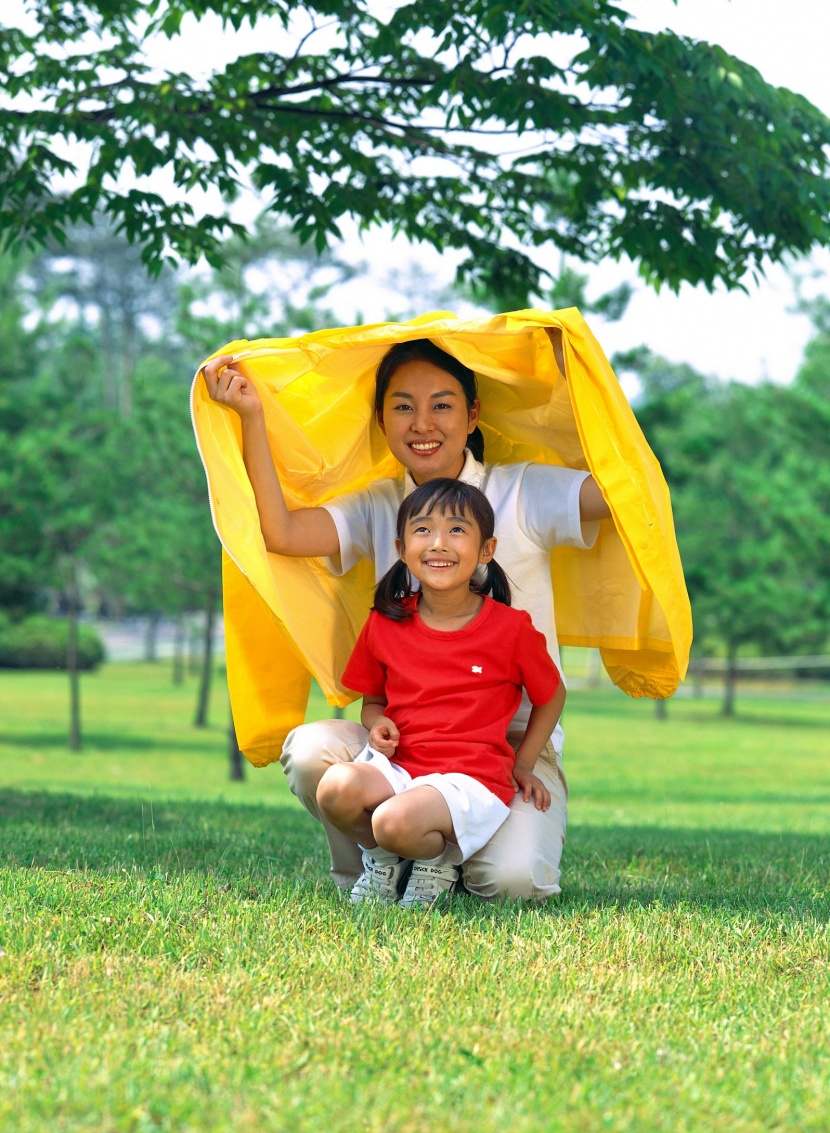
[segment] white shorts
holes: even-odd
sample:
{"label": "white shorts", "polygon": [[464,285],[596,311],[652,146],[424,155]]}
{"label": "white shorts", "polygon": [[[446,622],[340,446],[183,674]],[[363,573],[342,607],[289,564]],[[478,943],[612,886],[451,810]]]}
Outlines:
{"label": "white shorts", "polygon": [[450,855],[457,858],[456,864],[460,864],[485,845],[508,817],[509,807],[479,781],[463,773],[432,773],[413,778],[404,768],[367,745],[354,760],[355,763],[371,763],[384,775],[396,795],[414,787],[430,786],[438,790],[448,805],[460,855]]}

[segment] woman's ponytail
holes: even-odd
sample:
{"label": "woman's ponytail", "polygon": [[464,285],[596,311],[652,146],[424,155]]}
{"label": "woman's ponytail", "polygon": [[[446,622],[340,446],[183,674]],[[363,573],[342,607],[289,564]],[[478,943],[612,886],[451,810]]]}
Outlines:
{"label": "woman's ponytail", "polygon": [[403,621],[411,617],[412,611],[404,605],[404,600],[412,595],[410,573],[403,560],[398,560],[380,580],[375,588],[373,610],[395,621]]}
{"label": "woman's ponytail", "polygon": [[467,439],[467,446],[475,460],[480,463],[484,463],[484,438],[480,429],[477,425]]}

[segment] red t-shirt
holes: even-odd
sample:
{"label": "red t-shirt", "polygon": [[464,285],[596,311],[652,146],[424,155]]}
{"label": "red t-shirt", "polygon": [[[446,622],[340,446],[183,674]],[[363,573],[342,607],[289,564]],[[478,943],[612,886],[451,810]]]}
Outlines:
{"label": "red t-shirt", "polygon": [[386,697],[385,713],[399,728],[400,740],[393,758],[414,777],[435,772],[461,772],[476,778],[506,803],[512,799],[511,772],[516,756],[505,735],[519,704],[523,686],[534,706],[549,702],[560,684],[560,675],[548,653],[544,636],[534,628],[528,614],[485,597],[480,613],[462,629],[446,632],[427,627],[417,613],[416,598],[411,599],[415,612],[407,621],[397,622],[371,611],[343,675],[344,686],[365,695]]}

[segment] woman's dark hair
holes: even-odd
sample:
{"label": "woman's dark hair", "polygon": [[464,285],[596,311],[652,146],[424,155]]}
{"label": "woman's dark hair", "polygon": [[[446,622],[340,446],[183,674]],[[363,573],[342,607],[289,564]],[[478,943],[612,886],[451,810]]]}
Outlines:
{"label": "woman's dark hair", "polygon": [[[448,373],[458,381],[464,392],[470,410],[478,395],[476,378],[474,372],[450,354],[440,348],[427,339],[418,339],[393,345],[382,358],[376,372],[375,413],[379,420],[382,416],[384,398],[391,378],[402,365],[412,361],[426,361]],[[467,444],[474,458],[479,461],[484,461],[484,437],[477,426],[468,437]]]}
{"label": "woman's dark hair", "polygon": [[[437,478],[420,485],[402,502],[398,511],[396,533],[398,540],[404,545],[407,524],[414,516],[431,514],[436,511],[469,517],[475,521],[481,533],[482,543],[494,536],[495,520],[493,509],[482,491],[458,479]],[[382,577],[375,590],[373,609],[391,619],[402,621],[409,618],[413,612],[403,602],[412,595],[411,576],[405,563],[400,560]],[[494,600],[511,606],[511,595],[509,582],[502,568],[492,558],[485,566],[486,578],[480,583],[474,576],[470,583],[470,590],[480,594],[490,594]]]}

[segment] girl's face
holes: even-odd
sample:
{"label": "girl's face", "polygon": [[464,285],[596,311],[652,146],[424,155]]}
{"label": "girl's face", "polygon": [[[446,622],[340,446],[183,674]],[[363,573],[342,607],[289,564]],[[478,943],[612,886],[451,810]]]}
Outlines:
{"label": "girl's face", "polygon": [[496,538],[482,540],[480,528],[473,518],[469,516],[433,511],[426,515],[412,517],[407,524],[404,543],[396,539],[396,548],[400,557],[424,590],[447,591],[459,588],[469,588],[469,582],[479,564],[489,562],[495,554]]}
{"label": "girl's face", "polygon": [[462,470],[467,438],[476,426],[479,416],[479,402],[475,401],[471,409],[461,385],[454,377],[430,362],[415,360],[403,364],[392,376],[384,396],[382,416],[379,421],[392,453],[410,472],[417,485],[438,477],[456,478]]}

